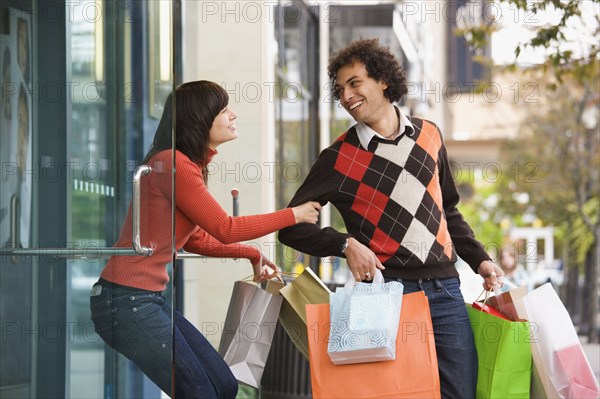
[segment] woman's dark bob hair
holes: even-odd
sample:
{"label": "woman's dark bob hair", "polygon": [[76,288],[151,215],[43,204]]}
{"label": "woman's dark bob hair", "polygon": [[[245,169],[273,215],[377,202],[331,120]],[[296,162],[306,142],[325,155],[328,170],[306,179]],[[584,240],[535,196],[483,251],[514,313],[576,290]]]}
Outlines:
{"label": "woman's dark bob hair", "polygon": [[[207,176],[206,167],[209,151],[209,132],[216,116],[228,105],[229,97],[226,91],[216,83],[204,80],[183,83],[175,89],[175,104],[173,104],[173,95],[169,94],[164,107],[164,111],[148,154],[144,158],[143,163],[147,163],[153,155],[163,150],[172,148],[174,143],[176,149],[184,154],[197,164],[202,167],[205,180]],[[175,139],[173,144],[172,132],[173,124],[172,116],[174,107],[176,112],[175,129]]]}

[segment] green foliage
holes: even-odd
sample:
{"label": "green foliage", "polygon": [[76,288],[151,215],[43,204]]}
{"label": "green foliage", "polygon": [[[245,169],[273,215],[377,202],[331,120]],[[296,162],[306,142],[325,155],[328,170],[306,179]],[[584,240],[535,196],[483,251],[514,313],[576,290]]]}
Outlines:
{"label": "green foliage", "polygon": [[[574,79],[568,79],[551,94],[541,99],[540,106],[530,109],[522,127],[519,137],[504,144],[501,151],[502,163],[506,169],[515,168],[520,173],[505,175],[500,184],[500,191],[506,194],[501,197],[498,207],[515,221],[519,215],[533,211],[535,216],[547,223],[558,227],[558,233],[556,249],[566,248],[569,257],[568,264],[583,267],[586,256],[598,244],[595,229],[599,222],[600,210],[599,204],[600,188],[599,174],[600,166],[598,130],[586,128],[582,120],[584,107],[597,107],[600,100],[595,93],[598,80],[597,75],[583,87]],[[525,203],[517,201],[523,194],[529,198]]]}
{"label": "green foliage", "polygon": [[473,230],[478,240],[484,244],[484,246],[498,247],[502,245],[503,233],[501,226],[501,222],[504,217],[504,212],[496,206],[499,197],[499,186],[495,181],[491,181],[483,176],[470,176],[466,174],[456,177],[455,181],[458,187],[464,189],[470,186],[472,190],[473,194],[470,198],[463,197],[459,203],[458,208],[467,222]]}
{"label": "green foliage", "polygon": [[[585,223],[584,219],[581,214],[576,214],[571,223],[569,247],[570,246],[574,252],[574,260],[576,265],[582,270],[585,263],[586,256],[593,248],[595,241],[594,232],[590,230],[589,225]],[[591,220],[594,225],[598,223],[600,204],[600,197],[593,197],[585,203],[583,210],[583,214],[587,216]]]}
{"label": "green foliage", "polygon": [[[570,50],[563,50],[561,45],[569,40],[566,35],[571,26],[577,25],[589,30],[585,33],[591,37],[597,37],[600,33],[600,0],[541,0],[537,1],[523,0],[499,0],[498,2],[510,6],[511,9],[525,12],[529,16],[537,16],[542,11],[556,10],[561,17],[555,25],[545,25],[539,24],[530,28],[534,33],[533,38],[527,42],[517,45],[515,49],[515,63],[526,48],[543,49],[547,52],[547,59],[536,68],[553,75],[558,83],[562,83],[567,75],[583,81],[597,70],[600,53],[600,44],[598,40],[587,43],[581,43],[582,53],[576,55]],[[487,21],[483,24],[455,31],[455,34],[465,37],[467,43],[475,49],[479,50],[487,46],[492,33],[499,29],[497,21]],[[583,8],[586,4],[596,10],[595,21],[595,26],[591,26],[583,21]],[[556,84],[551,82],[549,87],[556,87]]]}

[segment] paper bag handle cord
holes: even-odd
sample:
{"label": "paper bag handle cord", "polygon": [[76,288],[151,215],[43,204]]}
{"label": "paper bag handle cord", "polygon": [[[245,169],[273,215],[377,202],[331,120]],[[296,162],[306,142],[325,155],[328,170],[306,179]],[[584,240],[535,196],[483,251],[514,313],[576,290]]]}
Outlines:
{"label": "paper bag handle cord", "polygon": [[[240,280],[240,281],[247,282],[255,282],[254,279],[254,274],[252,274]],[[277,279],[283,283],[283,281],[280,276],[276,275]],[[271,280],[273,280],[272,278]]]}
{"label": "paper bag handle cord", "polygon": [[[490,290],[486,290],[484,289],[479,295],[476,300],[477,302],[480,299],[484,292],[486,293],[485,298],[483,303],[485,304],[487,302],[489,295],[492,291],[494,292],[495,296],[499,296],[501,293],[499,286],[494,285]],[[509,280],[507,279],[503,279],[503,283],[505,284],[512,289],[514,289],[518,288],[518,286]]]}
{"label": "paper bag handle cord", "polygon": [[283,281],[282,277],[288,276],[286,277],[292,277],[296,278],[296,277],[300,276],[300,273],[290,272],[284,271],[280,271],[275,273],[283,283]]}
{"label": "paper bag handle cord", "polygon": [[292,272],[283,271],[275,273],[278,274],[285,276],[296,276],[296,277],[300,275],[300,273]]}
{"label": "paper bag handle cord", "polygon": [[[280,281],[283,282],[282,276],[292,276],[296,277],[300,275],[299,273],[292,272],[280,271],[272,274]],[[240,280],[241,281],[253,281],[254,275],[255,274],[252,274]]]}
{"label": "paper bag handle cord", "polygon": [[485,293],[484,301],[483,302],[484,307],[486,303],[490,296],[490,294],[492,291],[492,289],[488,290],[486,290],[484,289],[479,295],[476,300],[476,302],[480,300],[481,296]]}
{"label": "paper bag handle cord", "polygon": [[[490,294],[492,290],[490,289],[489,291],[484,289],[479,295],[475,301],[475,302],[479,301],[479,300],[484,293],[485,293],[485,297],[484,299],[483,306],[481,307],[485,307],[486,303],[489,298],[489,294]],[[484,312],[479,312],[478,317],[477,315],[478,321],[482,316],[480,314]]]}

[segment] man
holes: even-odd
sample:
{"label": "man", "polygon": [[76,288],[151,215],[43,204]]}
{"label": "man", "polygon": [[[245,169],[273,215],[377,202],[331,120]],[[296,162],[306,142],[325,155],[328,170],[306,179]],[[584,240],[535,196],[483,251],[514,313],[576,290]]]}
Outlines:
{"label": "man", "polygon": [[490,288],[503,273],[493,263],[456,207],[459,199],[440,131],[432,122],[402,114],[393,104],[407,93],[405,74],[393,54],[375,39],[360,39],[333,55],[328,68],[329,76],[334,84],[334,96],[357,123],[320,154],[306,179],[291,201],[290,207],[308,201],[331,202],[342,215],[349,234],[341,233],[329,227],[320,229],[318,225],[299,224],[280,231],[279,239],[284,244],[314,256],[345,256],[350,270],[357,281],[371,280],[377,268],[381,269],[386,281],[397,280],[404,284],[405,293],[423,290],[429,299],[438,359],[442,398],[474,398],[477,378],[477,355],[455,265],[457,254],[484,278],[484,286]]}

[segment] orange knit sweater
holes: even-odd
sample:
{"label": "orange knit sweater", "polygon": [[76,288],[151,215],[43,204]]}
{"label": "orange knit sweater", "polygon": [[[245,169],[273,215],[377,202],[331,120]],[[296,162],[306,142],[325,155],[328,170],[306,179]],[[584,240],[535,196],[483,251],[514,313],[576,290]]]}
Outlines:
{"label": "orange knit sweater", "polygon": [[[255,239],[281,229],[295,224],[295,218],[291,208],[267,214],[248,216],[232,217],[227,214],[208,191],[202,176],[201,168],[181,152],[176,151],[176,171],[175,248],[198,254],[214,257],[247,258],[253,263],[260,261],[261,252],[257,247],[238,243],[242,241]],[[173,260],[172,243],[173,239],[172,224],[172,150],[165,150],[152,157],[149,162],[153,172],[141,179],[141,195],[140,236],[142,245],[151,247],[154,253],[150,256],[113,256],[109,260],[100,276],[106,280],[123,285],[153,291],[163,291],[169,279],[165,265]],[[131,204],[129,209],[118,240],[114,247],[132,247]],[[217,152],[212,151],[209,161]]]}

